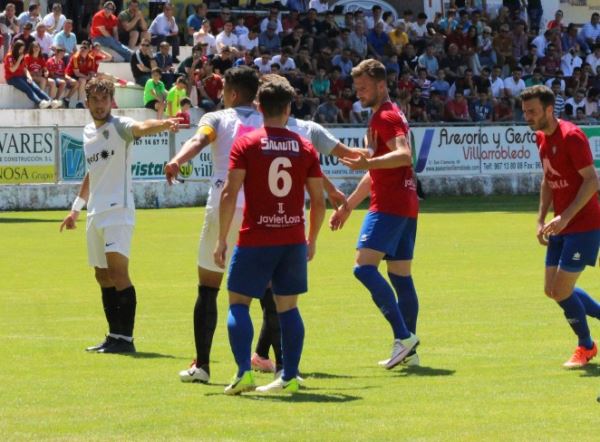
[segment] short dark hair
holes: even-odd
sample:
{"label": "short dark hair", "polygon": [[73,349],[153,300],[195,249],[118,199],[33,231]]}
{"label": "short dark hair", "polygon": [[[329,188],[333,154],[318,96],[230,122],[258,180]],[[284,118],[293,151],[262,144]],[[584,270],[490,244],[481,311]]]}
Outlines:
{"label": "short dark hair", "polygon": [[154,67],[153,69],[152,67],[151,74],[157,73],[161,75],[162,75],[162,73],[161,68],[157,67]]}
{"label": "short dark hair", "polygon": [[282,76],[273,74],[267,74],[262,77],[261,84],[258,90],[258,99],[263,113],[265,117],[275,117],[281,115],[291,103],[295,96],[295,91],[286,78]]}
{"label": "short dark hair", "polygon": [[109,95],[112,99],[114,96],[115,88],[113,82],[107,79],[102,79],[95,77],[88,81],[85,87],[86,99],[89,99],[93,95],[97,94],[104,95]]}
{"label": "short dark hair", "polygon": [[182,107],[186,105],[192,105],[191,100],[187,97],[185,97],[180,100],[180,106]]}
{"label": "short dark hair", "polygon": [[228,88],[231,88],[243,96],[243,102],[252,102],[256,96],[259,85],[259,79],[256,70],[246,66],[240,66],[238,67],[230,68],[225,73],[225,83]]}
{"label": "short dark hair", "polygon": [[380,81],[386,81],[386,70],[384,65],[380,61],[373,59],[364,60],[352,69],[351,74],[352,78],[356,78],[361,76],[366,75],[373,79]]}
{"label": "short dark hair", "polygon": [[546,108],[549,106],[554,106],[555,100],[555,95],[551,89],[544,85],[536,85],[527,88],[521,92],[520,97],[523,102],[528,101],[534,99],[539,99],[543,107]]}

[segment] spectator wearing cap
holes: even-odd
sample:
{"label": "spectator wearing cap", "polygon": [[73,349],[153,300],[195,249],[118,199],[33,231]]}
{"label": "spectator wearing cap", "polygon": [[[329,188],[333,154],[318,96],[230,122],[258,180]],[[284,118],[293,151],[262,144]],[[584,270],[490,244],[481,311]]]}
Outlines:
{"label": "spectator wearing cap", "polygon": [[272,63],[278,63],[280,66],[280,71],[282,74],[286,74],[291,71],[296,70],[296,65],[294,60],[292,57],[292,52],[291,48],[287,47],[282,50],[280,54],[273,56]]}
{"label": "spectator wearing cap", "polygon": [[223,27],[223,31],[219,33],[216,37],[216,42],[217,54],[220,54],[225,47],[229,48],[229,49],[233,48],[237,50],[239,43],[238,37],[233,33],[233,22],[229,20],[230,21],[225,22]]}
{"label": "spectator wearing cap", "polygon": [[28,52],[32,43],[36,41],[35,37],[32,33],[32,24],[29,22],[24,24],[24,26],[21,32],[14,35],[14,41],[18,40],[22,40],[25,44],[25,51]]}
{"label": "spectator wearing cap", "polygon": [[119,27],[119,41],[128,46],[131,50],[135,50],[140,40],[146,38],[150,38],[150,35],[148,31],[148,26],[143,14],[139,6],[139,0],[130,0],[127,8],[118,14]]}
{"label": "spectator wearing cap", "polygon": [[382,10],[381,6],[376,4],[377,5],[372,6],[371,11],[371,15],[366,16],[365,19],[366,25],[368,30],[370,30],[374,29],[375,25],[380,22],[383,23],[382,14]]}
{"label": "spectator wearing cap", "polygon": [[210,23],[211,24],[211,28],[214,34],[220,33],[223,29],[225,22],[231,20],[231,9],[228,7],[222,7],[220,15],[212,19]]}
{"label": "spectator wearing cap", "polygon": [[163,8],[163,12],[156,16],[150,25],[149,30],[151,37],[151,45],[158,46],[161,42],[166,41],[171,45],[173,60],[175,63],[179,63],[179,35],[178,37],[179,29],[175,19],[173,5],[166,3]]}
{"label": "spectator wearing cap", "polygon": [[62,30],[67,17],[62,13],[62,5],[59,3],[54,3],[52,6],[52,12],[45,15],[42,21],[46,26],[46,32],[53,36]]}
{"label": "spectator wearing cap", "polygon": [[196,32],[193,37],[194,45],[205,43],[207,48],[207,55],[211,56],[217,53],[216,44],[216,40],[215,36],[211,32],[211,23],[206,19],[202,24],[200,31]]}
{"label": "spectator wearing cap", "polygon": [[350,44],[350,48],[356,55],[362,59],[367,58],[368,48],[368,42],[367,37],[365,33],[365,25],[361,23],[357,23],[355,26],[354,31],[352,31],[349,38]]}
{"label": "spectator wearing cap", "polygon": [[151,73],[153,68],[157,67],[155,58],[150,47],[150,41],[147,39],[143,39],[139,48],[134,53],[130,60],[131,70],[136,84],[144,87],[149,79],[151,78]]}
{"label": "spectator wearing cap", "polygon": [[256,58],[254,61],[254,65],[257,66],[258,70],[260,74],[267,74],[271,72],[271,66],[272,62],[271,57],[271,53],[268,51],[262,51],[261,56]]}
{"label": "spectator wearing cap", "polygon": [[127,61],[131,61],[131,52],[128,47],[119,42],[118,33],[118,18],[114,15],[115,5],[112,1],[108,1],[103,4],[103,9],[94,14],[90,28],[90,38],[93,43],[99,42],[104,47],[114,50]]}
{"label": "spectator wearing cap", "polygon": [[600,36],[600,13],[594,12],[591,16],[590,22],[586,23],[580,31],[583,38],[590,47],[596,44],[598,39]]}
{"label": "spectator wearing cap", "polygon": [[247,35],[243,35],[238,38],[238,43],[241,50],[246,52],[250,52],[259,47],[259,37],[258,39],[259,32],[257,27],[252,27]]}
{"label": "spectator wearing cap", "polygon": [[71,19],[67,19],[64,24],[63,29],[54,35],[53,42],[54,46],[58,47],[59,46],[64,48],[66,52],[65,56],[68,58],[77,50],[77,39],[76,35],[72,32],[73,28],[73,22]]}
{"label": "spectator wearing cap", "polygon": [[40,5],[36,3],[31,3],[28,8],[28,11],[24,11],[18,16],[17,20],[21,31],[23,31],[24,25],[27,23],[31,23],[32,26],[31,29],[35,28],[36,24],[41,21],[40,12]]}
{"label": "spectator wearing cap", "polygon": [[34,35],[35,40],[40,46],[42,53],[45,57],[49,57],[52,52],[53,43],[53,39],[46,31],[46,26],[41,21],[36,27],[36,31]]}
{"label": "spectator wearing cap", "polygon": [[266,32],[268,25],[272,22],[276,24],[276,33],[279,34],[283,33],[283,26],[281,21],[279,17],[279,10],[275,7],[271,7],[268,15],[261,21],[260,26],[260,32]]}
{"label": "spectator wearing cap", "polygon": [[337,97],[333,94],[330,93],[325,96],[323,103],[318,106],[316,110],[314,120],[322,124],[334,124],[338,123],[343,122],[343,118],[341,114],[341,110],[337,107],[335,101]]}
{"label": "spectator wearing cap", "polygon": [[4,12],[0,13],[0,28],[3,41],[4,50],[3,54],[8,54],[10,46],[12,42],[12,37],[19,32],[19,26],[15,12],[16,10],[14,3],[7,3]]}
{"label": "spectator wearing cap", "polygon": [[329,4],[328,0],[310,0],[309,3],[308,7],[311,9],[315,9],[317,13],[324,13],[328,11],[329,9]]}
{"label": "spectator wearing cap", "polygon": [[194,8],[194,13],[187,17],[186,22],[186,26],[187,30],[186,35],[186,43],[189,45],[193,44],[193,35],[201,29],[202,23],[206,20],[208,9],[206,3],[199,3]]}
{"label": "spectator wearing cap", "polygon": [[383,32],[383,23],[380,22],[375,25],[374,29],[370,31],[367,35],[368,48],[368,52],[375,58],[381,61],[385,55],[385,50],[389,43],[389,38],[387,34]]}
{"label": "spectator wearing cap", "polygon": [[281,48],[281,41],[279,36],[276,32],[277,27],[276,23],[271,22],[267,25],[267,29],[259,35],[259,46],[261,50],[267,50],[273,52],[279,52]]}

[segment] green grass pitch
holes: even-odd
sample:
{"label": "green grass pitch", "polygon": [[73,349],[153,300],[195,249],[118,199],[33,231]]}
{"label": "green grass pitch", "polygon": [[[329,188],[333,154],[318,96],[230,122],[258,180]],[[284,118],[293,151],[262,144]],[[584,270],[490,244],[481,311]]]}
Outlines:
{"label": "green grass pitch", "polygon": [[[82,349],[101,340],[105,330],[99,291],[86,261],[84,221],[75,232],[57,232],[65,212],[0,213],[0,439],[5,440],[326,440],[598,440],[597,424],[600,406],[597,402],[600,368],[594,362],[585,370],[566,371],[561,367],[577,343],[560,310],[542,291],[544,249],[535,240],[536,197],[433,198],[422,203],[414,270],[421,308],[418,327],[422,368],[386,371],[375,364],[390,354],[391,332],[365,290],[352,276],[355,240],[364,212],[358,209],[342,232],[322,231],[315,260],[309,266],[310,292],[299,301],[306,327],[305,348],[301,364],[307,387],[295,396],[261,396],[225,397],[222,390],[235,370],[225,327],[227,299],[225,290],[219,296],[219,324],[213,345],[212,385],[182,384],[177,375],[193,358],[192,311],[196,296],[196,250],[204,209],[138,210],[130,271],[138,293],[135,356],[88,354]],[[587,268],[580,284],[600,298],[599,269]],[[260,326],[258,304],[252,307],[256,337]],[[595,319],[589,319],[593,335],[600,336],[600,327]],[[261,373],[256,381],[263,385],[272,379]]]}

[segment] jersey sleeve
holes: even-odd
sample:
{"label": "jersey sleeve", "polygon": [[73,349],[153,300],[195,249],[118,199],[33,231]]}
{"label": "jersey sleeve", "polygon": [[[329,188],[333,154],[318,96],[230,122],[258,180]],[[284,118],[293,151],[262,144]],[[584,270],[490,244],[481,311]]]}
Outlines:
{"label": "jersey sleeve", "polygon": [[387,144],[390,140],[399,136],[403,136],[407,134],[407,128],[399,113],[391,110],[387,110],[379,114],[379,118],[373,120],[371,124],[372,129],[377,133],[379,138],[385,143]]}
{"label": "jersey sleeve", "polygon": [[328,130],[319,124],[314,122],[310,122],[310,130],[311,142],[315,149],[320,153],[325,155],[329,155],[334,148],[338,145],[340,141]]}
{"label": "jersey sleeve", "polygon": [[239,138],[233,143],[229,159],[229,170],[236,169],[240,169],[247,170],[247,159],[245,154],[247,139],[246,137]]}
{"label": "jersey sleeve", "polygon": [[579,170],[594,164],[594,162],[588,139],[581,130],[577,128],[577,129],[570,132],[566,137],[566,142],[569,152],[571,161],[576,170]]}
{"label": "jersey sleeve", "polygon": [[131,118],[127,117],[116,117],[114,120],[114,124],[118,134],[128,143],[134,142],[135,138],[133,134],[133,127],[135,120]]}
{"label": "jersey sleeve", "polygon": [[220,119],[218,115],[214,112],[210,112],[203,115],[200,120],[198,124],[198,129],[197,133],[203,134],[207,136],[212,143],[217,137],[217,133]]}

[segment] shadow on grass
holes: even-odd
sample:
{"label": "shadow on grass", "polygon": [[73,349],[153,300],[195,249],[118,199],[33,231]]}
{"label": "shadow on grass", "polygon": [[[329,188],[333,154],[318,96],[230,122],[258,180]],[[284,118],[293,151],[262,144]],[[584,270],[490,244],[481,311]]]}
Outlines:
{"label": "shadow on grass", "polygon": [[589,363],[586,365],[578,369],[581,372],[580,377],[596,377],[600,376],[600,365],[597,363]]}
{"label": "shadow on grass", "polygon": [[57,223],[59,226],[63,219],[52,219],[30,218],[24,218],[0,217],[0,224],[23,223]]}
{"label": "shadow on grass", "polygon": [[423,366],[415,366],[413,367],[406,367],[399,371],[393,372],[400,376],[425,376],[429,377],[446,376],[451,376],[455,374],[456,370],[440,368],[429,367]]}
{"label": "shadow on grass", "polygon": [[342,403],[351,402],[364,399],[361,397],[347,394],[337,393],[331,393],[327,394],[323,393],[307,392],[302,390],[292,395],[278,394],[280,395],[274,394],[266,395],[250,394],[242,395],[243,398],[253,400],[268,400],[274,402],[282,402],[303,403],[307,402],[320,403]]}
{"label": "shadow on grass", "polygon": [[346,375],[333,374],[329,373],[315,372],[303,372],[299,375],[305,378],[322,379],[351,379],[355,378],[354,376]]}
{"label": "shadow on grass", "polygon": [[125,356],[136,359],[185,359],[185,358],[173,356],[173,355],[164,354],[153,352],[137,352],[135,353],[120,353],[119,356]]}

